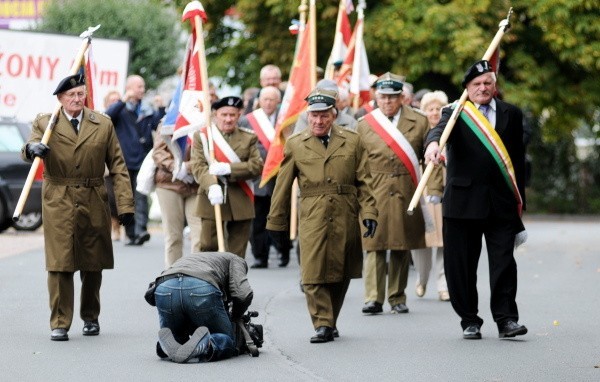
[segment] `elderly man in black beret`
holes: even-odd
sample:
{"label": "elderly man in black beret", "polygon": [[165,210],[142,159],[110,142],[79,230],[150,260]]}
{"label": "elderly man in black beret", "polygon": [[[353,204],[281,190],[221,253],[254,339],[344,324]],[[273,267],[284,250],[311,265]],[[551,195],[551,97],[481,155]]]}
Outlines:
{"label": "elderly man in black beret", "polygon": [[[527,334],[527,327],[518,324],[519,315],[516,303],[517,281],[517,266],[512,252],[523,236],[524,228],[520,215],[525,208],[523,126],[523,116],[521,110],[496,98],[496,77],[488,61],[478,61],[467,70],[462,83],[468,94],[468,99],[448,139],[447,152],[447,182],[443,198],[443,230],[445,270],[452,306],[461,319],[464,339],[480,339],[483,320],[478,316],[477,269],[482,243],[482,236],[485,237],[489,261],[492,316],[498,327],[500,339]],[[441,155],[438,143],[456,104],[443,109],[440,123],[430,131],[427,140],[426,160],[439,163]]]}
{"label": "elderly man in black beret", "polygon": [[226,250],[244,258],[250,234],[251,222],[255,215],[254,208],[254,193],[252,180],[262,173],[263,163],[257,145],[257,138],[253,130],[237,127],[244,101],[238,97],[227,96],[212,104],[214,124],[211,129],[214,146],[215,160],[211,161],[206,126],[194,135],[191,162],[192,173],[199,184],[197,213],[202,219],[200,251],[218,251],[214,205],[221,205],[221,214],[226,230]]}
{"label": "elderly man in black beret", "polygon": [[83,75],[79,74],[67,77],[61,81],[54,93],[62,106],[56,117],[56,123],[47,145],[40,142],[51,117],[51,114],[39,114],[33,123],[31,136],[22,151],[22,157],[29,162],[38,156],[44,160],[43,208],[46,265],[51,312],[50,325],[52,330],[51,340],[66,341],[73,317],[74,303],[73,272],[80,271],[81,285],[80,317],[84,321],[83,336],[99,335],[100,291],[103,269],[112,269],[114,264],[111,236],[111,221],[103,175],[106,165],[113,180],[119,221],[123,225],[133,220],[134,202],[128,173],[111,119],[85,107],[86,89]]}

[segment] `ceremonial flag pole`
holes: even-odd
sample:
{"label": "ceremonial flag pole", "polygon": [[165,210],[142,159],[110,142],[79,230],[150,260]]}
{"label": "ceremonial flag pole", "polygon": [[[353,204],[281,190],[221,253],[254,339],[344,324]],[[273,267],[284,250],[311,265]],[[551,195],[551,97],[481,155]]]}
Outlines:
{"label": "ceremonial flag pole", "polygon": [[350,93],[353,94],[353,109],[357,110],[362,103],[361,100],[365,102],[365,98],[369,98],[369,91],[370,87],[369,78],[370,71],[363,38],[364,36],[364,9],[366,8],[366,4],[364,0],[360,0],[357,9],[358,16],[357,21],[353,63],[352,68],[352,74],[350,84]]}
{"label": "ceremonial flag pole", "polygon": [[[35,178],[37,171],[41,161],[41,158],[35,157],[27,177],[22,191],[18,201],[12,218],[15,222],[19,220]],[[80,70],[86,51],[90,46],[93,33],[101,26],[99,24],[95,27],[90,27],[78,36],[84,39],[74,60],[68,75],[74,75]],[[62,105],[58,103],[53,112],[49,120],[40,143],[47,144],[50,138],[57,121]]]}
{"label": "ceremonial flag pole", "polygon": [[[459,115],[463,108],[468,96],[467,90],[465,88],[440,138],[439,145],[439,152],[444,148]],[[506,18],[499,23],[499,28],[491,43],[484,54],[482,59],[489,61],[492,56],[498,47],[503,36],[510,28],[510,18],[512,14],[512,7],[511,7]],[[407,211],[408,215],[412,215],[417,204],[418,204],[427,182],[434,168],[434,163],[430,162],[427,166],[411,200]]]}
{"label": "ceremonial flag pole", "polygon": [[[316,9],[315,0],[310,0],[309,15],[309,33],[310,59],[309,63],[310,71],[310,89],[313,89],[316,85],[317,80],[316,77]],[[295,240],[297,236],[298,206],[298,182],[295,178],[292,187],[290,209],[290,239]],[[306,0],[303,0],[303,4],[299,8],[301,15],[301,20],[306,18]],[[302,20],[301,25],[303,24]]]}
{"label": "ceremonial flag pole", "polygon": [[[195,45],[194,52],[198,61],[200,72],[200,80],[202,88],[206,86],[206,90],[201,92],[200,98],[198,101],[198,107],[204,112],[209,150],[209,154],[211,162],[215,162],[215,156],[212,132],[210,96],[208,90],[208,79],[205,49],[203,35],[203,22],[206,22],[207,17],[203,7],[199,1],[195,0],[187,4],[184,10],[182,21],[193,18],[193,32],[195,35]],[[225,246],[222,219],[220,204],[216,204],[214,207],[218,246],[218,252],[225,252]]]}

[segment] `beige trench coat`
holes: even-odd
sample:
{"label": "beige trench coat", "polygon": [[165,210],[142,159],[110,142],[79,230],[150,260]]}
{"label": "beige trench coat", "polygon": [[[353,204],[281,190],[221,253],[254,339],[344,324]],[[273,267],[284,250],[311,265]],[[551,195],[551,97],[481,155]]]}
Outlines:
{"label": "beige trench coat", "polygon": [[[238,181],[251,180],[261,174],[263,166],[263,162],[257,147],[257,137],[251,130],[236,128],[230,137],[228,143],[240,159],[240,163],[231,163],[231,174],[227,176],[227,187],[225,203],[221,205],[222,221],[236,221],[253,219],[255,214],[253,202],[239,185]],[[203,150],[203,144],[197,131],[194,136],[191,154],[191,169],[195,179],[199,183],[197,213],[202,218],[214,220],[214,206],[210,204],[208,197],[208,190],[211,184],[217,184],[216,178],[208,173],[209,166]]]}
{"label": "beige trench coat", "polygon": [[[44,161],[44,180],[42,190],[46,267],[47,271],[73,272],[78,270],[89,271],[99,271],[103,269],[112,269],[114,265],[111,235],[111,222],[107,194],[103,179],[106,164],[113,180],[118,214],[134,213],[134,202],[128,173],[114,128],[110,118],[84,107],[79,133],[75,133],[71,124],[61,110],[57,123],[48,142],[50,150]],[[39,114],[33,123],[32,130],[28,143],[40,142],[51,114]],[[22,157],[27,160],[24,147],[22,151]]]}
{"label": "beige trench coat", "polygon": [[[370,240],[363,239],[363,248],[368,251],[383,250],[407,250],[425,247],[425,225],[421,208],[418,204],[413,216],[407,215],[407,209],[416,188],[408,171],[400,159],[371,127],[364,118],[359,122],[358,131],[369,154],[368,161],[371,174],[371,188],[375,197],[379,213],[378,226],[374,239]],[[429,130],[426,117],[407,106],[402,106],[400,118],[397,127],[411,145],[418,158],[422,159],[425,139]]]}
{"label": "beige trench coat", "polygon": [[362,273],[361,225],[359,221],[359,212],[366,219],[377,220],[377,211],[374,198],[369,187],[370,177],[366,163],[367,155],[359,136],[334,124],[328,147],[324,146],[319,139],[306,130],[289,138],[285,146],[284,158],[276,183],[266,229],[277,231],[289,230],[291,192],[294,178],[298,177],[298,184],[300,188],[299,236],[302,270],[302,284],[313,284],[341,282],[344,278],[360,278]]}

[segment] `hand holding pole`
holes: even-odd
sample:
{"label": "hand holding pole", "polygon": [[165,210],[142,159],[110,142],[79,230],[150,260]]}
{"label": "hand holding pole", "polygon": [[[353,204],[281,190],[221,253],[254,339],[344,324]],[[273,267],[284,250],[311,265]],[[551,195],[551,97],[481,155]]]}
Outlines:
{"label": "hand holding pole", "polygon": [[[41,160],[37,155],[33,160],[33,161],[14,212],[12,218],[15,222],[19,220],[21,214],[30,191]],[[95,27],[90,27],[79,36],[84,39],[74,60],[68,75],[75,75],[79,70],[86,51],[91,43],[92,35],[100,26],[99,24]],[[44,145],[47,145],[58,117],[62,105],[58,103],[53,112],[49,120],[41,140]]]}
{"label": "hand holding pole", "polygon": [[[439,145],[439,153],[443,150],[461,111],[469,96],[465,88],[440,138]],[[483,56],[482,60],[489,60],[498,46],[502,38],[510,27],[510,18],[512,14],[512,6],[508,13],[507,18],[502,20],[499,24],[499,28],[491,43]],[[407,211],[409,215],[413,214],[417,204],[418,204],[427,182],[434,168],[434,162],[429,162],[424,172],[412,198]]]}

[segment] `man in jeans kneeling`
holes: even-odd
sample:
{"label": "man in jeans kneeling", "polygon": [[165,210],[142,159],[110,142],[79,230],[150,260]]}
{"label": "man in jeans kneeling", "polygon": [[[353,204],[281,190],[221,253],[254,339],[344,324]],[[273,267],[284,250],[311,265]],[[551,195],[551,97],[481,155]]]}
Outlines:
{"label": "man in jeans kneeling", "polygon": [[[205,362],[221,360],[237,355],[234,326],[232,322],[239,320],[252,302],[253,292],[247,280],[247,265],[244,259],[229,252],[199,252],[180,258],[156,279],[155,302],[158,311],[160,324],[159,339],[156,350],[159,357],[180,363],[191,361]],[[229,301],[232,303],[231,319],[227,309]]]}

